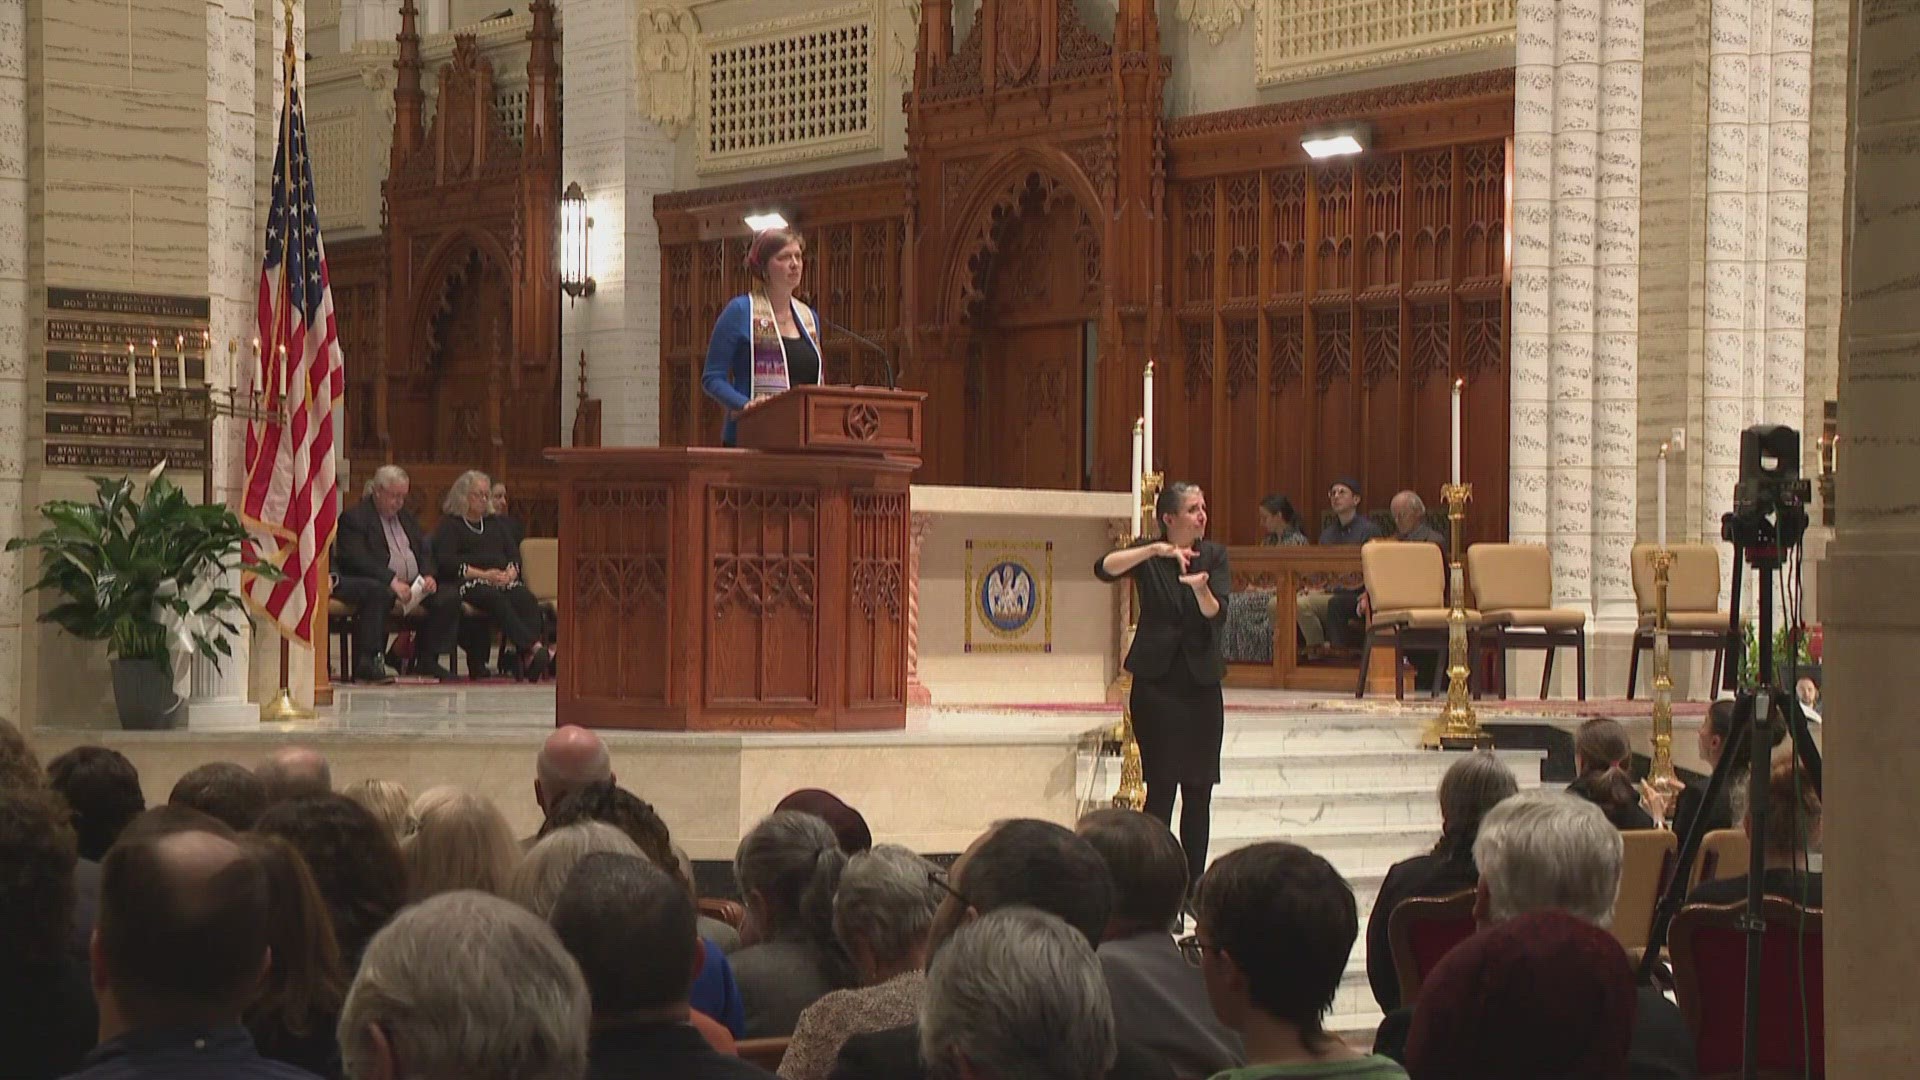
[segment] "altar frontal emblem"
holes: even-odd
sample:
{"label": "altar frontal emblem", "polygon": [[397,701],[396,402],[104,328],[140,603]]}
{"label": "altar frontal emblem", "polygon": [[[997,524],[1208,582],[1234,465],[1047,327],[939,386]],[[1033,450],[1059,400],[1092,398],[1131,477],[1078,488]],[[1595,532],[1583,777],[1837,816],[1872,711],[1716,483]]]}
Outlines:
{"label": "altar frontal emblem", "polygon": [[965,652],[1051,652],[1052,600],[1052,543],[1048,541],[978,541],[967,539]]}

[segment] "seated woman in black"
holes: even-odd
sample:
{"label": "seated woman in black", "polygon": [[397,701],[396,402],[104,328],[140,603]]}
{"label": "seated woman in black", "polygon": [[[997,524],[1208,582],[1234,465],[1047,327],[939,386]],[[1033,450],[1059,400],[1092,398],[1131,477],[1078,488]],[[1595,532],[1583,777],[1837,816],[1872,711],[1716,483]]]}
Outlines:
{"label": "seated woman in black", "polygon": [[1400,985],[1392,954],[1389,929],[1392,910],[1406,899],[1446,897],[1476,887],[1479,877],[1472,853],[1481,821],[1490,809],[1519,790],[1515,774],[1490,750],[1467,754],[1448,768],[1437,790],[1442,816],[1442,835],[1431,852],[1397,862],[1389,869],[1381,885],[1368,922],[1366,961],[1370,985],[1383,1012],[1391,1013],[1402,1006]]}
{"label": "seated woman in black", "polygon": [[1659,827],[1654,818],[1641,804],[1641,796],[1630,777],[1631,752],[1625,728],[1616,721],[1598,716],[1585,722],[1578,731],[1575,741],[1575,760],[1578,777],[1566,790],[1600,806],[1612,824],[1619,830],[1644,830]]}
{"label": "seated woman in black", "polygon": [[501,518],[489,515],[491,483],[487,475],[476,470],[463,473],[451,487],[442,508],[442,516],[432,538],[431,548],[441,582],[458,583],[458,597],[493,618],[520,658],[518,677],[526,681],[539,681],[551,668],[551,654],[542,638],[543,620],[539,605],[521,579],[519,541]]}

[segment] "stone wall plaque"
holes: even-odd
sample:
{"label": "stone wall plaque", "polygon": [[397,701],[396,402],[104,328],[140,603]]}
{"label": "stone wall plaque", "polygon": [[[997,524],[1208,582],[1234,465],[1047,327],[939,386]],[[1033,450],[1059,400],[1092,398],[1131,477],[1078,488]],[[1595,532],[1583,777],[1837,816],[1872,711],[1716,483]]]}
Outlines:
{"label": "stone wall plaque", "polygon": [[46,468],[125,471],[149,469],[164,459],[175,469],[199,470],[205,468],[208,415],[205,378],[210,311],[209,298],[49,287],[46,302],[41,437]]}

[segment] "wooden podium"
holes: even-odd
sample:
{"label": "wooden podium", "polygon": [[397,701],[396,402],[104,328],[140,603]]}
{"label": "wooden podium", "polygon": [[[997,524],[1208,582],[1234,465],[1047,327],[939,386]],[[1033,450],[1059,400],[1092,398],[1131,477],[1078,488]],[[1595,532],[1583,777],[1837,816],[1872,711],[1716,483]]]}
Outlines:
{"label": "wooden podium", "polygon": [[909,486],[921,445],[921,393],[871,388],[807,386],[769,400],[739,418],[739,448],[563,448],[545,452],[559,468],[560,529],[559,673],[556,723],[593,727],[685,731],[744,730],[817,731],[896,729],[905,726]]}

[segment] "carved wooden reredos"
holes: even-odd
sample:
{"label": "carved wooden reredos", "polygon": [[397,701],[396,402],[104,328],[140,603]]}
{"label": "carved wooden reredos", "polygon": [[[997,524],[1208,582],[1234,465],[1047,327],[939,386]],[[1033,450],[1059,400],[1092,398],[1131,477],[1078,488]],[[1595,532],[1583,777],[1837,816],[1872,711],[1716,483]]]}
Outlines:
{"label": "carved wooden reredos", "polygon": [[342,247],[332,265],[350,355],[348,431],[356,481],[384,462],[398,462],[413,474],[413,502],[431,517],[451,479],[466,468],[481,468],[512,485],[515,508],[536,535],[553,535],[558,522],[550,473],[540,451],[558,444],[562,371],[559,349],[556,244],[560,164],[558,37],[552,0],[532,0],[524,136],[517,141],[498,117],[493,68],[472,36],[457,36],[451,59],[432,75],[436,92],[431,123],[427,123],[417,4],[408,0],[402,6],[383,237]]}
{"label": "carved wooden reredos", "polygon": [[[1166,121],[1162,94],[1170,72],[1152,0],[1119,0],[1111,43],[1080,22],[1073,0],[981,0],[970,28],[954,42],[951,0],[923,0],[904,161],[662,195],[654,200],[662,247],[662,443],[717,443],[721,416],[697,385],[709,331],[721,305],[745,288],[743,211],[780,208],[807,237],[809,296],[827,317],[887,346],[906,387],[928,391],[923,482],[1124,489],[1141,370],[1155,357],[1160,463],[1170,475],[1207,485],[1219,535],[1243,543],[1255,536],[1254,503],[1268,491],[1287,491],[1313,521],[1333,477],[1358,475],[1372,507],[1403,486],[1436,496],[1446,468],[1447,387],[1467,379],[1468,480],[1475,482],[1474,539],[1505,535],[1508,452],[1507,146],[1512,130],[1513,76],[1508,70]],[[1351,119],[1372,129],[1367,154],[1312,165],[1298,146],[1303,133]],[[884,372],[867,348],[829,331],[826,346],[829,379],[874,383]]]}

